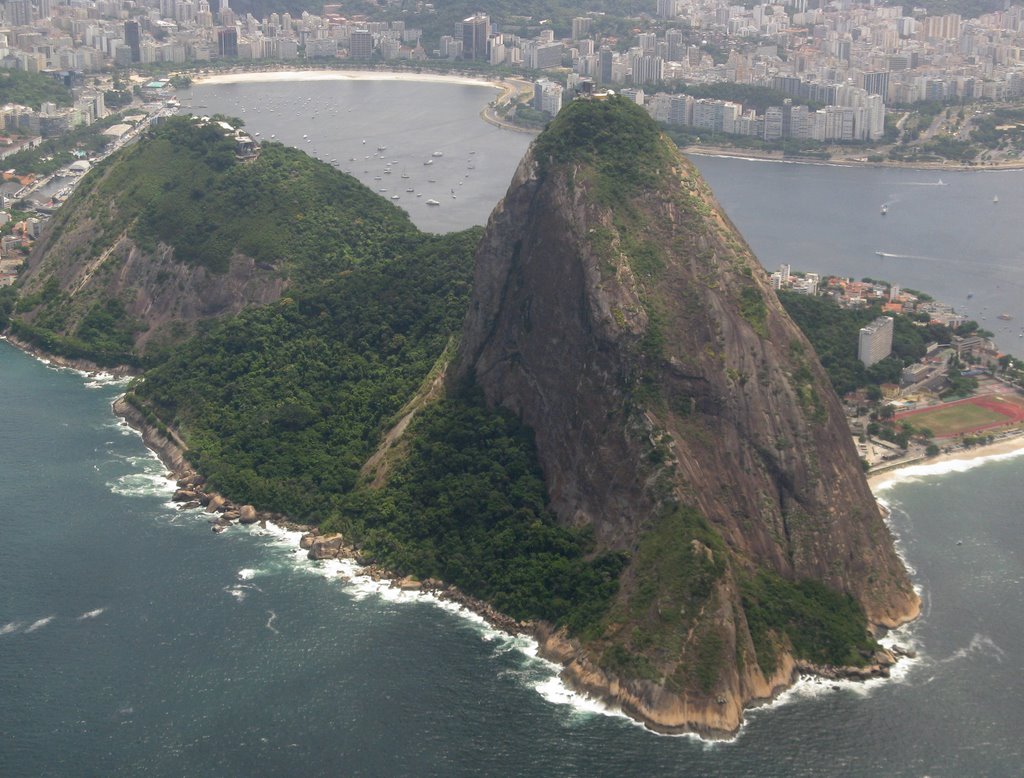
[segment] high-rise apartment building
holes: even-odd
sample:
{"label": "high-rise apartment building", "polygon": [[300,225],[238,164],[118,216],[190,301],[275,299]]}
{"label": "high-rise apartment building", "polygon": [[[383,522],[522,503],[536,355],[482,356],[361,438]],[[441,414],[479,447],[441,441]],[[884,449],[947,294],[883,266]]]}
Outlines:
{"label": "high-rise apartment building", "polygon": [[368,30],[363,29],[361,30],[352,30],[350,37],[350,45],[349,50],[351,58],[364,59],[368,59],[372,57],[373,51],[373,34]]}
{"label": "high-rise apartment building", "polygon": [[126,21],[124,26],[125,32],[125,44],[130,48],[131,54],[131,62],[136,63],[140,62],[141,54],[140,43],[141,43],[139,22],[133,21]]}
{"label": "high-rise apartment building", "polygon": [[489,15],[477,13],[462,22],[462,38],[463,42],[462,55],[464,59],[487,59],[487,41],[490,34],[490,24]]}
{"label": "high-rise apartment building", "polygon": [[881,316],[859,330],[858,353],[858,358],[865,366],[869,367],[887,357],[891,353],[894,327],[893,319],[886,316]]}

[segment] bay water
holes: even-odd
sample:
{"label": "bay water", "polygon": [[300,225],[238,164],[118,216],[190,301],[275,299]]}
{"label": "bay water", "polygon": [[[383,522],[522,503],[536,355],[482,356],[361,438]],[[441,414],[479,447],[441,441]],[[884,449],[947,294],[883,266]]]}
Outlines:
{"label": "bay water", "polygon": [[[253,526],[214,535],[203,512],[179,510],[168,501],[172,485],[139,438],[110,415],[110,402],[124,387],[111,379],[52,368],[0,343],[0,775],[570,775],[1015,775],[1020,773],[1024,618],[1018,605],[1024,584],[1021,457],[897,476],[880,494],[892,506],[892,523],[925,602],[924,616],[896,637],[919,652],[891,681],[859,685],[804,682],[771,707],[752,711],[739,737],[724,744],[652,734],[629,720],[566,691],[529,641],[500,635],[469,614],[362,580],[350,566],[307,562],[289,534]],[[833,203],[810,194],[816,175],[848,175],[841,198],[866,224],[875,224],[879,197],[904,183],[924,216],[936,209],[911,185],[922,173],[795,166],[700,158],[698,165],[764,262],[833,262],[845,275],[876,275],[852,241],[882,246],[844,223],[827,227]],[[1021,274],[1001,278],[982,266],[1008,261],[1016,228],[1007,220],[1000,234],[975,235],[976,292],[996,301],[1003,283],[1020,283]],[[521,152],[509,133],[493,141],[494,172],[478,196],[500,198]],[[897,232],[907,250],[886,253],[939,257],[929,242],[940,211]],[[982,199],[1000,175],[942,175],[945,187],[918,187],[938,198],[959,187]],[[459,86],[446,109],[472,128],[488,89]],[[803,209],[787,230],[779,226],[781,193]],[[412,98],[397,98],[379,122],[399,126]],[[941,293],[947,267],[935,263],[932,282],[892,279]],[[249,129],[283,135],[248,118]],[[424,149],[437,150],[441,135],[426,138]],[[1009,190],[996,207],[1009,206],[1017,195]],[[277,85],[283,96],[299,87]]]}

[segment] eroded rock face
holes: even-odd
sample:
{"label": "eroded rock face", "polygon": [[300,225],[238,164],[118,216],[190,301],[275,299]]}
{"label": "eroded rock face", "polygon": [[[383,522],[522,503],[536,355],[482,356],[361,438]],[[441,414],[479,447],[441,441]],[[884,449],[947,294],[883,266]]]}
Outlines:
{"label": "eroded rock face", "polygon": [[58,279],[61,291],[68,295],[67,333],[72,333],[94,301],[115,299],[125,302],[125,312],[140,324],[134,345],[141,352],[151,343],[180,340],[191,332],[196,321],[235,314],[248,307],[267,304],[278,300],[287,285],[283,275],[270,267],[261,267],[250,258],[239,254],[232,256],[226,273],[212,273],[203,267],[181,261],[169,246],[159,246],[153,251],[143,251],[126,235],[120,236],[89,260],[80,260],[81,247],[93,239],[95,227],[89,219],[80,219],[55,235],[53,230],[46,232],[29,259],[24,284],[27,292],[37,291],[50,277]]}
{"label": "eroded rock face", "polygon": [[[722,729],[730,720],[736,726],[744,703],[788,682],[794,660],[786,655],[768,677],[751,662],[737,669],[735,656],[754,653],[737,583],[744,570],[768,569],[790,580],[811,578],[854,596],[874,624],[890,626],[915,617],[919,604],[865,479],[839,403],[809,342],[781,308],[759,263],[714,200],[696,169],[673,149],[662,152],[649,184],[609,196],[609,181],[597,157],[539,158],[536,145],[520,166],[506,196],[493,213],[477,253],[473,297],[448,384],[476,381],[490,404],[514,410],[533,428],[552,507],[565,524],[592,527],[602,547],[634,552],[646,534],[675,506],[687,506],[706,518],[728,548],[728,570],[699,620],[712,621],[730,659],[713,688],[701,694],[671,692],[653,681],[621,683],[591,664],[577,662],[570,672],[584,688],[595,683],[652,723],[659,709],[667,727]],[[693,553],[710,559],[711,549],[694,540]],[[623,597],[628,598],[633,569],[624,575]]]}

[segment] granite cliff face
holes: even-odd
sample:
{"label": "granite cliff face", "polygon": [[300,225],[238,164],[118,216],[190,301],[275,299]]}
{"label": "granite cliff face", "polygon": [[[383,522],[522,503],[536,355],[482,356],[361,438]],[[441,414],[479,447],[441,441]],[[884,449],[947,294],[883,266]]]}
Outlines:
{"label": "granite cliff face", "polygon": [[780,306],[759,263],[714,200],[699,174],[643,114],[621,101],[573,103],[564,110],[522,161],[505,198],[492,215],[477,254],[473,298],[449,384],[474,381],[491,404],[512,409],[533,428],[552,506],[563,523],[593,527],[600,548],[625,550],[633,559],[602,635],[576,642],[567,672],[579,685],[608,696],[655,727],[670,730],[734,731],[745,704],[791,682],[798,647],[769,616],[775,603],[754,582],[819,582],[854,599],[874,626],[893,626],[913,618],[920,606],[864,477],[837,398],[810,344]]}

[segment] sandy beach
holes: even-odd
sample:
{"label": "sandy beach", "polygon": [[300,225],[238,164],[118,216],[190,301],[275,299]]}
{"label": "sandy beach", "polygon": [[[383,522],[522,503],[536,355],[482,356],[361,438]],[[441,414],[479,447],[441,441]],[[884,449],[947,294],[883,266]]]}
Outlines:
{"label": "sandy beach", "polygon": [[868,483],[875,494],[890,488],[900,482],[921,476],[936,475],[966,471],[991,461],[999,461],[1024,456],[1024,434],[1001,440],[988,445],[978,446],[945,454],[941,454],[922,463],[915,463],[888,471],[869,476]]}
{"label": "sandy beach", "polygon": [[272,71],[255,71],[233,72],[200,76],[192,79],[194,84],[209,84],[213,85],[251,83],[333,81],[352,81],[365,80],[455,84],[474,86],[483,86],[499,89],[503,88],[500,82],[465,76],[423,72],[419,73],[376,70],[276,70]]}

